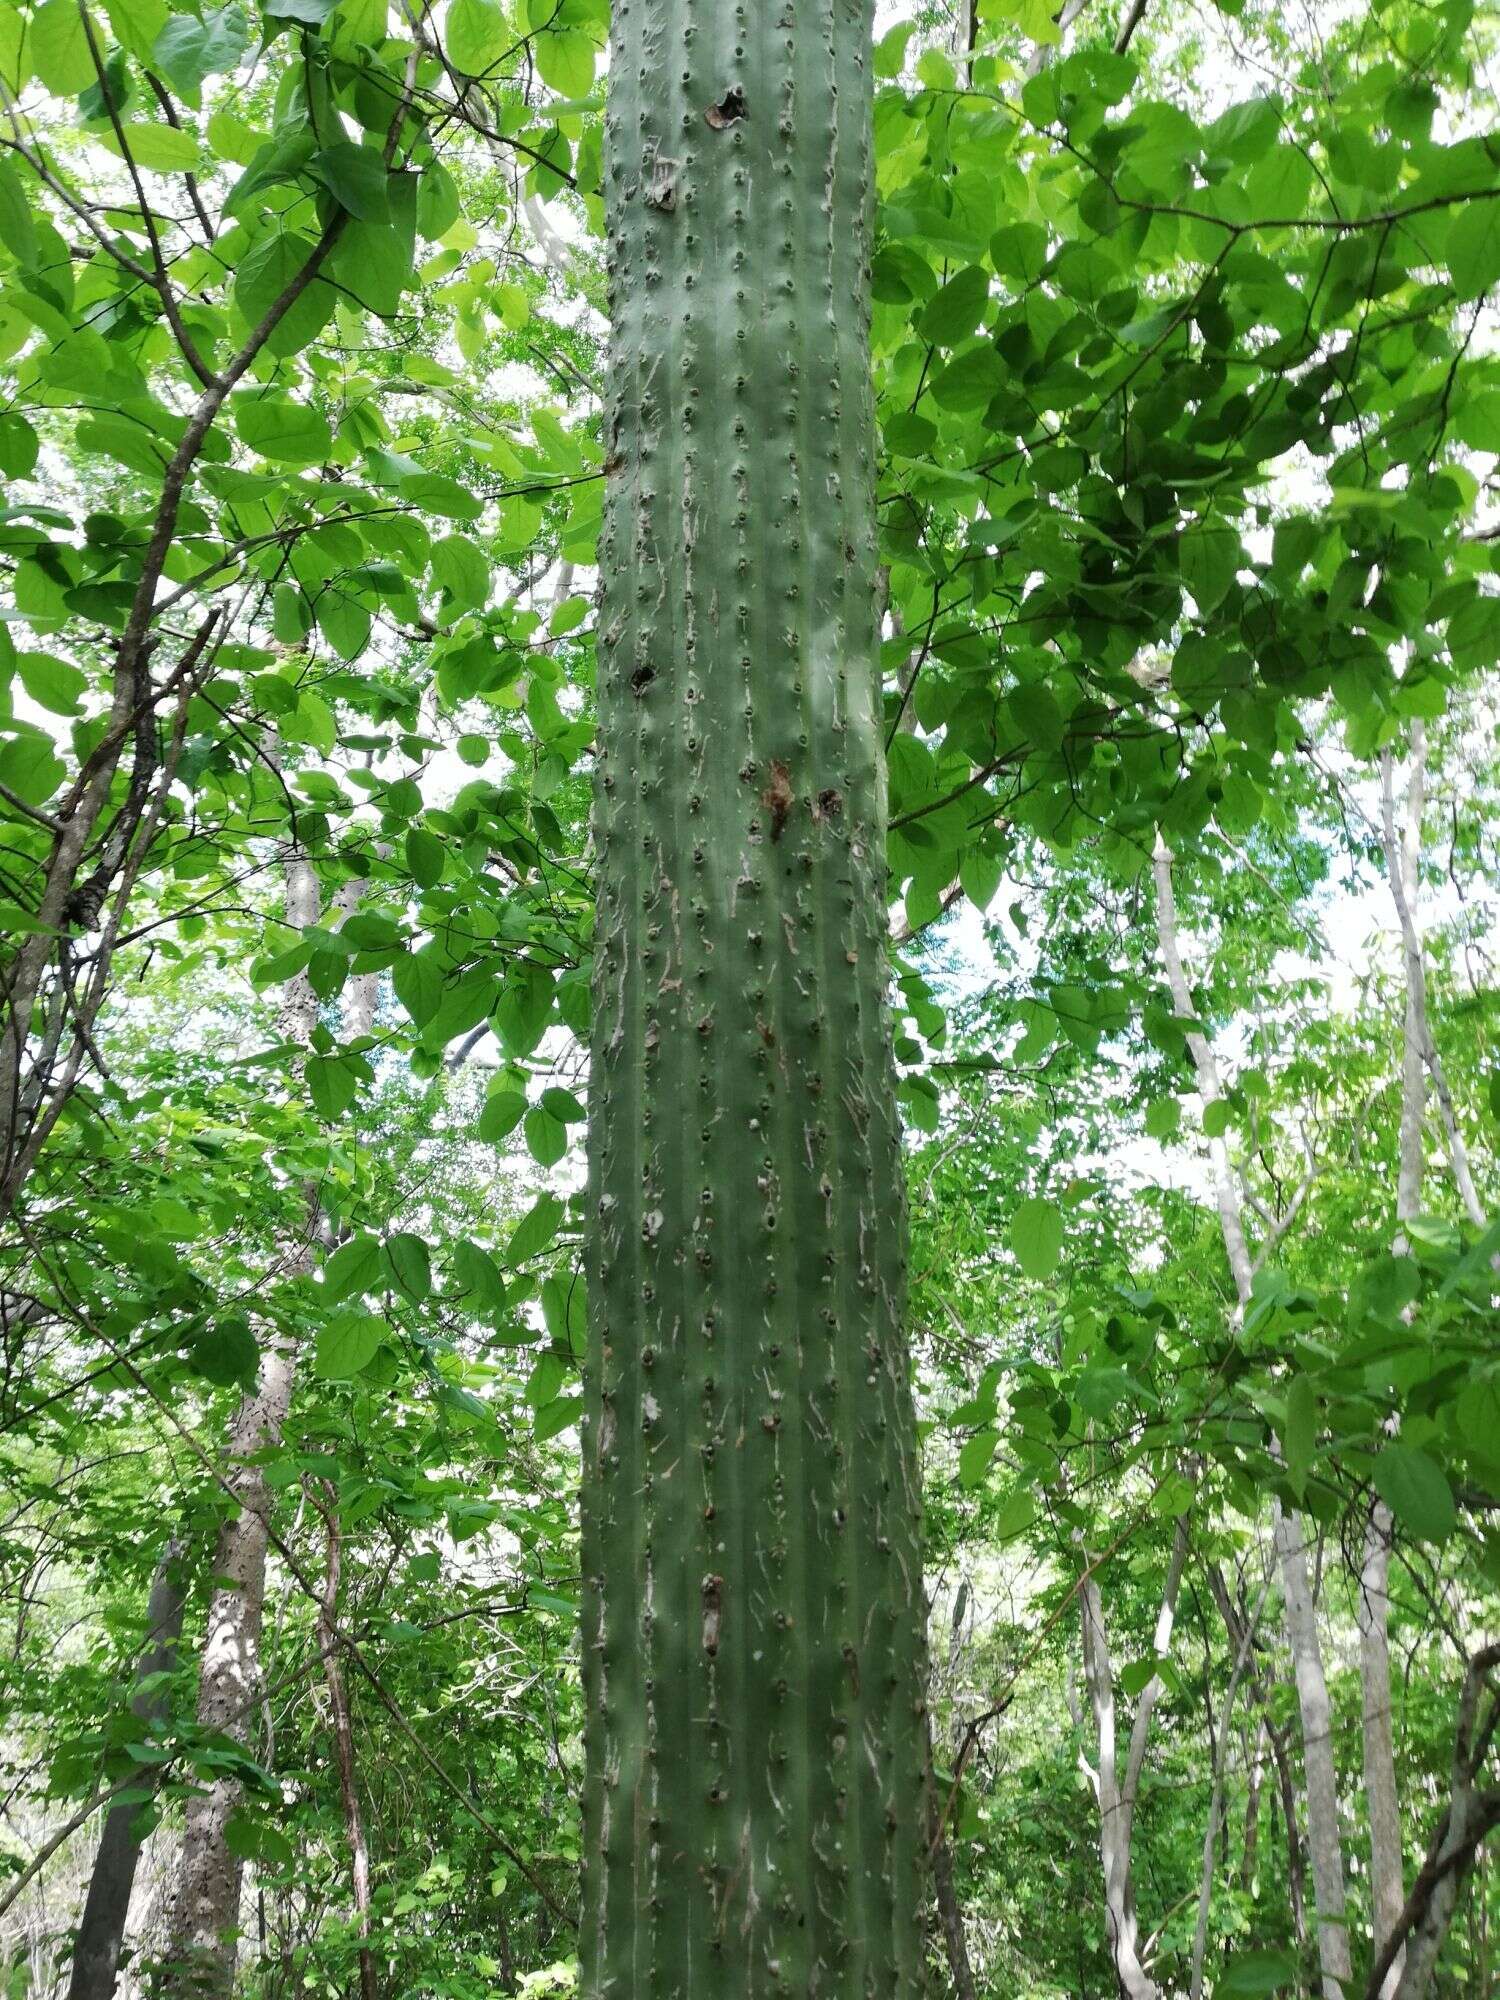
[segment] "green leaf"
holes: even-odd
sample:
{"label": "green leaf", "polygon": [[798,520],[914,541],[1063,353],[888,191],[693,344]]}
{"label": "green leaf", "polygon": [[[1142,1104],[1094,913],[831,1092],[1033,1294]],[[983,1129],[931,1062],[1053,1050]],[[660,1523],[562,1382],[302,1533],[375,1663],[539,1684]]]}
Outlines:
{"label": "green leaf", "polygon": [[66,778],[66,766],[55,754],[50,738],[38,730],[28,730],[0,743],[0,783],[28,805],[42,807],[54,794]]}
{"label": "green leaf", "polygon": [[506,1261],[511,1267],[526,1262],[548,1247],[557,1233],[565,1213],[565,1203],[553,1194],[543,1194],[512,1231],[506,1250]]}
{"label": "green leaf", "polygon": [[45,0],[32,16],[29,37],[30,60],[39,80],[57,97],[71,97],[98,80],[82,12],[75,0]]}
{"label": "green leaf", "polygon": [[444,39],[447,54],[456,69],[468,76],[481,77],[514,47],[517,39],[500,5],[494,0],[452,0],[447,13]]}
{"label": "green leaf", "polygon": [[416,174],[392,173],[387,180],[388,220],[354,220],[346,227],[331,255],[332,276],[361,304],[380,317],[390,318],[400,310],[404,293],[413,281],[416,234]]}
{"label": "green leaf", "polygon": [[[458,190],[452,176],[440,161],[433,160],[422,170],[418,188],[416,221],[419,234],[430,241],[443,236],[459,218],[461,210]],[[450,35],[455,10],[450,6],[448,17]]]}
{"label": "green leaf", "polygon": [[1282,1441],[1288,1473],[1299,1497],[1304,1493],[1307,1475],[1312,1463],[1316,1439],[1318,1412],[1317,1399],[1310,1380],[1305,1374],[1297,1374],[1289,1388],[1287,1398],[1287,1417]]}
{"label": "green leaf", "polygon": [[525,1095],[512,1089],[502,1089],[488,1097],[481,1111],[477,1131],[480,1141],[491,1144],[498,1144],[504,1141],[522,1120],[528,1108]]}
{"label": "green leaf", "polygon": [[263,11],[268,18],[282,20],[309,27],[321,27],[333,11],[337,0],[263,0]]}
{"label": "green leaf", "polygon": [[1058,1265],[1064,1240],[1065,1226],[1061,1208],[1053,1201],[1040,1197],[1032,1197],[1019,1204],[1012,1221],[1010,1235],[1011,1247],[1024,1272],[1033,1279],[1043,1281],[1052,1275]]}
{"label": "green leaf", "polygon": [[398,1232],[385,1239],[385,1253],[398,1286],[418,1304],[429,1296],[432,1284],[430,1258],[427,1246],[423,1239],[409,1232]]}
{"label": "green leaf", "polygon": [[1376,1458],[1371,1476],[1376,1489],[1397,1520],[1423,1541],[1443,1542],[1457,1525],[1457,1513],[1451,1489],[1440,1467],[1422,1449],[1394,1441],[1384,1446]]}
{"label": "green leaf", "polygon": [[1211,1139],[1223,1137],[1232,1124],[1232,1108],[1226,1099],[1214,1099],[1205,1105],[1202,1122],[1205,1135]]}
{"label": "green leaf", "polygon": [[25,652],[18,655],[17,665],[21,681],[31,699],[49,712],[62,716],[76,716],[80,711],[80,699],[87,687],[87,677],[80,669],[50,654],[41,652]]}
{"label": "green leaf", "polygon": [[165,124],[132,123],[122,126],[124,149],[113,129],[99,136],[109,150],[123,157],[126,151],[137,166],[161,173],[191,171],[202,166],[201,148],[195,133]]}
{"label": "green leaf", "polygon": [[548,86],[567,100],[578,101],[586,99],[593,86],[596,48],[586,34],[573,29],[554,29],[534,37],[532,49],[538,71]]}
{"label": "green leaf", "polygon": [[405,953],[391,968],[392,985],[397,999],[419,1030],[425,1028],[437,1015],[443,1003],[445,992],[445,974],[434,953],[429,950]]}
{"label": "green leaf", "polygon": [[573,1093],[559,1086],[550,1086],[542,1092],[540,1102],[552,1117],[566,1124],[585,1122],[586,1114],[583,1105]]}
{"label": "green leaf", "polygon": [[1148,1658],[1129,1662],[1120,1670],[1119,1679],[1122,1691],[1130,1698],[1137,1698],[1156,1676],[1159,1663],[1154,1655]]}
{"label": "green leaf", "polygon": [[434,543],[432,551],[431,564],[433,579],[446,594],[446,610],[451,614],[484,607],[489,597],[491,571],[488,559],[473,541],[463,535],[452,535]]}
{"label": "green leaf", "polygon": [[566,1378],[567,1370],[562,1354],[549,1349],[541,1354],[533,1365],[524,1393],[524,1400],[534,1409],[541,1409],[556,1398]]}
{"label": "green leaf", "polygon": [[[257,328],[304,270],[317,247],[313,239],[295,232],[274,228],[251,248],[239,264],[234,283],[234,302],[248,326]],[[337,299],[333,287],[316,277],[301,291],[270,334],[265,345],[274,356],[289,357],[310,344],[331,316]]]}
{"label": "green leaf", "polygon": [[564,1277],[550,1276],[542,1283],[541,1296],[546,1327],[553,1339],[579,1359],[584,1355],[586,1347],[586,1288],[582,1278],[571,1275]]}
{"label": "green leaf", "polygon": [[526,1113],[524,1123],[526,1143],[533,1158],[543,1167],[555,1165],[567,1151],[566,1127],[541,1106],[535,1106]]}
{"label": "green leaf", "polygon": [[383,1266],[379,1238],[361,1232],[333,1251],[323,1265],[322,1287],[331,1304],[381,1287]]}
{"label": "green leaf", "polygon": [[959,876],[961,886],[968,900],[981,912],[987,911],[997,891],[1003,876],[1003,863],[999,855],[990,855],[977,848],[965,849],[960,861]]}
{"label": "green leaf", "polygon": [[474,1295],[485,1308],[492,1312],[503,1311],[507,1303],[507,1291],[503,1273],[493,1257],[473,1243],[461,1239],[452,1246],[451,1259],[454,1278],[464,1291]]}
{"label": "green leaf", "polygon": [[1025,1532],[1033,1523],[1037,1514],[1037,1505],[1034,1495],[1023,1487],[1010,1492],[997,1510],[992,1522],[993,1531],[998,1541],[1006,1542]]}
{"label": "green leaf", "polygon": [[1164,1142],[1175,1138],[1179,1132],[1181,1119],[1181,1102],[1175,1096],[1153,1101],[1147,1108],[1144,1121],[1147,1134],[1154,1139]]}
{"label": "green leaf", "polygon": [[208,75],[233,70],[249,43],[249,24],[243,8],[235,3],[206,13],[201,19],[189,13],[173,14],[156,38],[152,64],[190,103],[197,104],[201,84]]}
{"label": "green leaf", "polygon": [[551,1014],[554,992],[553,976],[543,967],[527,964],[508,977],[495,1008],[495,1025],[511,1054],[518,1057],[528,1056],[540,1040]]}
{"label": "green leaf", "polygon": [[378,148],[341,141],[316,152],[308,163],[307,171],[327,189],[345,211],[362,220],[385,223],[389,221],[390,211],[387,193],[388,169]]}
{"label": "green leaf", "polygon": [[1193,524],[1179,538],[1179,565],[1182,578],[1202,613],[1207,614],[1217,607],[1233,584],[1243,554],[1236,531],[1212,521]]}
{"label": "green leaf", "polygon": [[533,1436],[537,1442],[544,1442],[556,1436],[576,1423],[582,1414],[584,1398],[576,1396],[560,1397],[538,1412],[534,1422]]}
{"label": "green leaf", "polygon": [[315,1373],[326,1380],[350,1380],[372,1361],[386,1334],[386,1323],[373,1315],[356,1312],[345,1312],[338,1315],[319,1331],[314,1348],[313,1364]]}
{"label": "green leaf", "polygon": [[144,63],[150,64],[156,39],[169,18],[169,12],[164,0],[105,0],[106,11],[112,28],[122,46]]}
{"label": "green leaf", "polygon": [[0,160],[0,241],[23,267],[34,264],[37,253],[37,240],[33,216],[20,178],[7,161]]}
{"label": "green leaf", "polygon": [[1447,259],[1457,297],[1462,300],[1478,297],[1500,280],[1500,199],[1480,199],[1468,202],[1452,216],[1447,233]]}
{"label": "green leaf", "polygon": [[144,425],[116,413],[105,412],[79,423],[74,437],[79,450],[88,454],[102,453],[140,473],[149,481],[159,482],[169,455],[160,438]]}
{"label": "green leaf", "polygon": [[959,1454],[958,1469],[960,1486],[965,1490],[971,1490],[982,1483],[998,1446],[998,1433],[991,1427],[978,1432],[965,1443]]}
{"label": "green leaf", "polygon": [[359,1071],[348,1057],[308,1056],[305,1066],[305,1076],[314,1106],[320,1117],[329,1122],[337,1121],[353,1102],[358,1090]]}
{"label": "green leaf", "polygon": [[1095,1363],[1084,1369],[1077,1381],[1076,1394],[1079,1406],[1086,1415],[1097,1420],[1104,1420],[1129,1395],[1131,1387],[1130,1378],[1122,1368]]}
{"label": "green leaf", "polygon": [[1036,222],[1014,222],[1001,227],[990,239],[989,254],[997,274],[1010,282],[1013,289],[1017,290],[1038,283],[1049,261],[1049,248],[1046,230]]}
{"label": "green leaf", "polygon": [[1358,1274],[1350,1288],[1350,1310],[1353,1321],[1369,1315],[1393,1325],[1421,1293],[1421,1269],[1414,1258],[1380,1251]]}
{"label": "green leaf", "polygon": [[1011,21],[1026,40],[1042,45],[1051,45],[1060,41],[1062,32],[1057,19],[1058,9],[1052,0],[988,0],[985,11],[987,17]]}
{"label": "green leaf", "polygon": [[189,1364],[200,1377],[220,1387],[249,1386],[255,1379],[258,1362],[258,1350],[252,1330],[242,1314],[232,1313],[218,1319],[194,1335],[188,1351]]}
{"label": "green leaf", "polygon": [[332,21],[331,35],[335,46],[342,52],[352,49],[376,49],[385,38],[388,26],[389,10],[388,0],[336,0]]}
{"label": "green leaf", "polygon": [[320,463],[326,459],[332,447],[331,429],[321,413],[285,394],[267,389],[237,392],[232,401],[232,413],[238,434],[249,449],[266,458],[304,464]]}
{"label": "green leaf", "polygon": [[399,482],[399,489],[403,497],[421,510],[469,523],[478,519],[483,510],[483,500],[447,475],[421,471],[404,475]]}
{"label": "green leaf", "polygon": [[937,291],[917,316],[917,328],[922,337],[938,345],[952,347],[972,335],[983,319],[989,296],[989,274],[983,266],[971,265],[959,272]]}
{"label": "green leaf", "polygon": [[256,1860],[271,1868],[290,1868],[295,1857],[291,1841],[265,1820],[237,1810],[227,1822],[224,1831],[225,1843],[232,1853],[242,1858]]}
{"label": "green leaf", "polygon": [[408,830],[405,839],[405,853],[408,870],[417,886],[424,889],[433,887],[442,880],[446,856],[445,844],[435,835],[421,828],[414,827]]}

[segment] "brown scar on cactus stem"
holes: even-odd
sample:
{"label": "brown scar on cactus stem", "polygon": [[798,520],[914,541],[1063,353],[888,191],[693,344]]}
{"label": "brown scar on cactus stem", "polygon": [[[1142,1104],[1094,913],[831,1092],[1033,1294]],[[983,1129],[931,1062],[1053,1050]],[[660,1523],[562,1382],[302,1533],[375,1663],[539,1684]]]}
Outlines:
{"label": "brown scar on cactus stem", "polygon": [[718,102],[709,106],[704,113],[705,120],[713,130],[722,131],[745,119],[747,115],[747,101],[742,87],[735,85],[730,88]]}
{"label": "brown scar on cactus stem", "polygon": [[761,802],[770,817],[773,841],[779,840],[788,820],[794,802],[788,766],[782,761],[774,758],[769,765],[770,781],[761,795]]}
{"label": "brown scar on cactus stem", "polygon": [[702,1580],[702,1642],[704,1652],[711,1657],[717,1654],[720,1636],[724,1579],[719,1574],[708,1574]]}
{"label": "brown scar on cactus stem", "polygon": [[812,804],[812,816],[816,822],[841,816],[843,805],[843,795],[837,788],[829,787],[820,792]]}

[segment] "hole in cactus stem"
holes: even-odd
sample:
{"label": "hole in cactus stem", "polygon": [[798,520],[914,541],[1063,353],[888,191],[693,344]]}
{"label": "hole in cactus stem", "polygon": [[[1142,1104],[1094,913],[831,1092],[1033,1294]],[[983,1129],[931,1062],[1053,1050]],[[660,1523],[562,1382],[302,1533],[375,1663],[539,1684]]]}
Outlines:
{"label": "hole in cactus stem", "polygon": [[788,767],[778,758],[770,763],[770,782],[761,795],[761,803],[771,817],[772,840],[779,840],[792,810],[793,796]]}
{"label": "hole in cactus stem", "polygon": [[721,100],[709,107],[704,114],[707,122],[713,130],[724,130],[747,117],[747,105],[744,90],[737,85],[730,88]]}

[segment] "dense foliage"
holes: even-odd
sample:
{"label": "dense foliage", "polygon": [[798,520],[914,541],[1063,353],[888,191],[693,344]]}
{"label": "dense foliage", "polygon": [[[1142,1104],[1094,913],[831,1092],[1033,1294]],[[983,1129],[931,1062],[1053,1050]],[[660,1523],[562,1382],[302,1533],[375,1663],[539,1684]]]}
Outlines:
{"label": "dense foliage", "polygon": [[[933,1989],[1018,1995],[1492,1992],[1500,1898],[1483,1842],[1500,1820],[1500,1438],[1496,662],[1500,655],[1500,133],[1492,114],[1499,17],[1463,0],[1320,8],[968,0],[879,11],[873,55],[879,208],[873,272],[895,1021],[912,1226],[910,1347],[923,1438],[932,1672]],[[581,1166],[594,916],[595,607],[602,490],[604,0],[278,0],[176,9],[165,0],[0,4],[0,1341],[0,1974],[12,1996],[64,1993],[103,1815],[123,1801],[143,1839],[120,1991],[145,1993],[168,1936],[187,1806],[217,1783],[244,1878],[236,1992],[538,1997],[575,1990],[581,1772],[575,1499],[584,1345]],[[249,1477],[264,1494],[266,1611],[241,1712],[205,1721],[198,1675],[226,1530],[245,1518]],[[131,1687],[162,1562],[180,1569],[187,1611],[172,1670]],[[271,1356],[287,1362],[289,1414],[237,1459],[228,1440]],[[1405,1973],[1386,1977],[1390,1856],[1370,1858],[1382,1757],[1399,1813],[1395,1879]]]}

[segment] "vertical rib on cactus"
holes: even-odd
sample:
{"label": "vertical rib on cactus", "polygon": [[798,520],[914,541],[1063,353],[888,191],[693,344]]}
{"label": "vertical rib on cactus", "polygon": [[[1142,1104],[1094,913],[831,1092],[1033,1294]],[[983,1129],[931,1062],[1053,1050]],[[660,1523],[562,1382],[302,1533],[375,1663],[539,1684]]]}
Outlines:
{"label": "vertical rib on cactus", "polygon": [[883,795],[867,302],[872,168],[869,0],[616,0],[607,138],[613,336],[600,680],[599,885],[590,1190],[595,1216],[584,1486],[585,1658],[588,1696],[583,1987],[590,2000],[789,1995],[894,2000],[919,1992],[924,1750],[922,1623],[915,1446],[902,1336],[904,1212],[886,1003]]}

